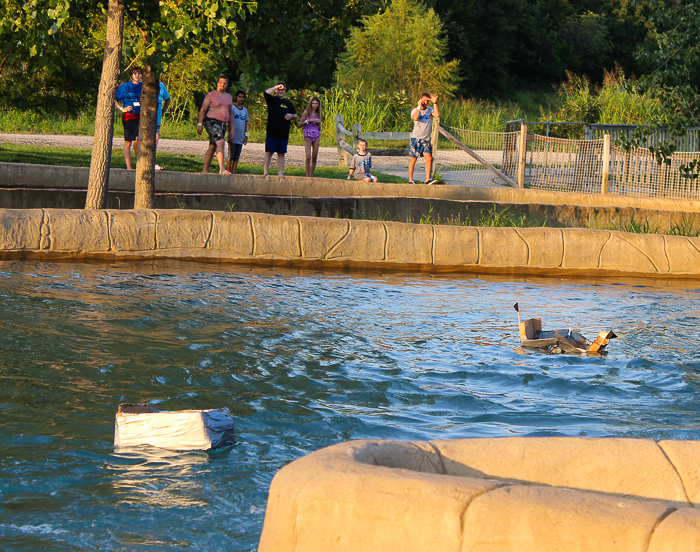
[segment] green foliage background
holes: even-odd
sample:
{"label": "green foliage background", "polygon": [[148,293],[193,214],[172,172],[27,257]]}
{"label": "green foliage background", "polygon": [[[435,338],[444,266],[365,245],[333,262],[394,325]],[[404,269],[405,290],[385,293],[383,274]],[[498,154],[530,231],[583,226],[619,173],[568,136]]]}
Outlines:
{"label": "green foliage background", "polygon": [[446,38],[442,37],[442,25],[434,10],[412,0],[394,0],[384,12],[363,19],[361,27],[353,28],[346,42],[346,51],[339,56],[336,81],[342,86],[351,87],[363,82],[371,82],[378,91],[386,93],[396,90],[408,92],[412,97],[417,97],[423,92],[439,93],[443,98],[451,96],[456,89],[459,62],[455,60],[447,61],[445,57],[447,52]]}
{"label": "green foliage background", "polygon": [[[681,3],[662,0],[424,0],[423,5],[434,12],[443,26],[436,34],[422,33],[443,48],[444,60],[455,72],[443,81],[453,84],[454,101],[441,106],[444,118],[489,130],[509,118],[533,114],[554,120],[587,118],[591,122],[659,120],[679,125],[694,123],[700,112],[696,84],[700,75],[700,2]],[[143,21],[161,47],[165,81],[173,99],[168,123],[185,126],[192,121],[201,101],[222,72],[232,76],[232,89],[241,88],[249,92],[251,110],[257,118],[261,91],[281,77],[300,99],[313,90],[323,95],[325,113],[344,112],[347,122],[361,122],[367,129],[400,130],[408,125],[405,115],[413,104],[413,90],[388,90],[370,77],[353,77],[351,86],[334,87],[339,65],[352,54],[352,40],[367,19],[387,12],[390,0],[278,0],[274,2],[229,2],[225,19],[211,23],[223,31],[216,36],[220,49],[195,34],[209,25],[201,8],[217,4],[211,0],[128,0],[127,5],[134,17],[126,22],[122,64],[126,81],[128,68],[144,56],[143,35],[133,21]],[[4,0],[0,5],[0,113],[33,113],[40,117],[88,117],[95,104],[103,53],[106,0]],[[385,22],[395,41],[421,34],[394,18]],[[370,55],[388,60],[391,46],[384,45]]]}

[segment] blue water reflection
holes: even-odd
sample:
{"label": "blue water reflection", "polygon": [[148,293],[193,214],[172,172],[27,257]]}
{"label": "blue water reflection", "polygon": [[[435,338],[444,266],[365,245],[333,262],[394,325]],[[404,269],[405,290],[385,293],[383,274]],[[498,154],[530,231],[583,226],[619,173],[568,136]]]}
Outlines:
{"label": "blue water reflection", "polygon": [[[567,280],[484,276],[322,272],[167,262],[110,265],[0,261],[0,545],[7,550],[254,550],[258,541],[270,479],[282,465],[302,455],[338,441],[359,438],[420,439],[520,435],[604,435],[698,439],[700,355],[697,350],[700,288],[693,282]],[[159,409],[229,407],[241,442],[222,455],[199,452],[179,454],[150,448],[116,455],[112,449],[114,414],[119,403],[149,401]],[[592,337],[602,328],[613,328],[619,336],[604,357],[551,356],[518,351],[516,300],[524,317],[541,316],[547,328],[571,326]]]}

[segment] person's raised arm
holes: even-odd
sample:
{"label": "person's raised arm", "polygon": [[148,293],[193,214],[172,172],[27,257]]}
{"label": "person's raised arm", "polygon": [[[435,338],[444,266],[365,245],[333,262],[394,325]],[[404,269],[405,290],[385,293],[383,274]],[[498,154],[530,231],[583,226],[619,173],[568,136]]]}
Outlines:
{"label": "person's raised arm", "polygon": [[416,108],[412,111],[411,116],[414,121],[418,120],[420,116],[420,112],[422,108],[422,103],[421,105],[420,99],[419,101]]}
{"label": "person's raised arm", "polygon": [[437,103],[438,101],[438,94],[432,94],[430,98],[433,104],[433,111],[432,113],[433,117],[439,117],[439,112]]}
{"label": "person's raised arm", "polygon": [[283,90],[285,89],[284,85],[280,84],[277,84],[272,87],[268,88],[265,92],[266,94],[271,95],[276,94],[277,90]]}

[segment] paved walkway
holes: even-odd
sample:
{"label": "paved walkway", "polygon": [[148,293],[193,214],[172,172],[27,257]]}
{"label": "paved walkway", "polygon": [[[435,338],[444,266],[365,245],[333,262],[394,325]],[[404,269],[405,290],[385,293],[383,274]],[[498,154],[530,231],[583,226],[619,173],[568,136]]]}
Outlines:
{"label": "paved walkway", "polygon": [[[4,142],[27,145],[84,148],[92,148],[93,136],[29,134],[16,134],[0,133],[0,144]],[[188,140],[160,139],[158,147],[159,151],[177,154],[198,155],[204,156],[208,143],[204,138],[200,140]],[[385,173],[408,178],[407,164],[408,157],[375,157],[373,160],[375,169]],[[243,148],[241,162],[262,165],[264,157],[264,143],[251,143]],[[301,167],[305,166],[305,146],[290,145],[286,157],[286,164],[290,166]],[[319,151],[318,166],[338,166],[337,148],[332,147],[321,147]],[[116,136],[113,140],[113,149],[121,153],[123,146],[123,139]],[[276,171],[276,161],[273,156],[271,172]],[[423,174],[422,162],[419,162],[419,170],[416,174]]]}
{"label": "paved walkway", "polygon": [[[93,136],[5,133],[0,133],[0,142],[26,145],[83,148],[88,149],[92,148]],[[159,140],[158,151],[179,154],[204,156],[208,143],[206,139],[196,140],[164,139]],[[401,156],[397,157],[373,157],[373,170],[408,179],[408,157]],[[251,143],[243,147],[241,162],[262,166],[264,158],[264,143]],[[297,167],[305,167],[305,146],[290,145],[286,157],[286,165]],[[320,147],[317,166],[338,166],[338,156],[337,149],[333,147]],[[425,177],[423,160],[419,159],[413,176],[418,183],[423,182]],[[113,140],[114,155],[122,155],[123,139],[116,136]],[[449,184],[465,184],[462,182],[453,179],[458,173],[444,172],[443,176]],[[471,185],[500,186],[488,173],[481,183]],[[271,173],[276,174],[276,160],[273,156]],[[460,180],[465,175],[459,175]]]}

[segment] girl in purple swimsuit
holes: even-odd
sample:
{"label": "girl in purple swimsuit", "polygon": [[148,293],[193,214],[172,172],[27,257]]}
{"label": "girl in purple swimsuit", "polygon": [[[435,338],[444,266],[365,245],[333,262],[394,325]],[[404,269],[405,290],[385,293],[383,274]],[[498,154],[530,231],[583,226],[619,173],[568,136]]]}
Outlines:
{"label": "girl in purple swimsuit", "polygon": [[301,117],[299,124],[303,126],[303,131],[306,155],[306,177],[312,177],[316,166],[320,142],[321,128],[321,111],[320,100],[317,96],[313,96],[309,102]]}

